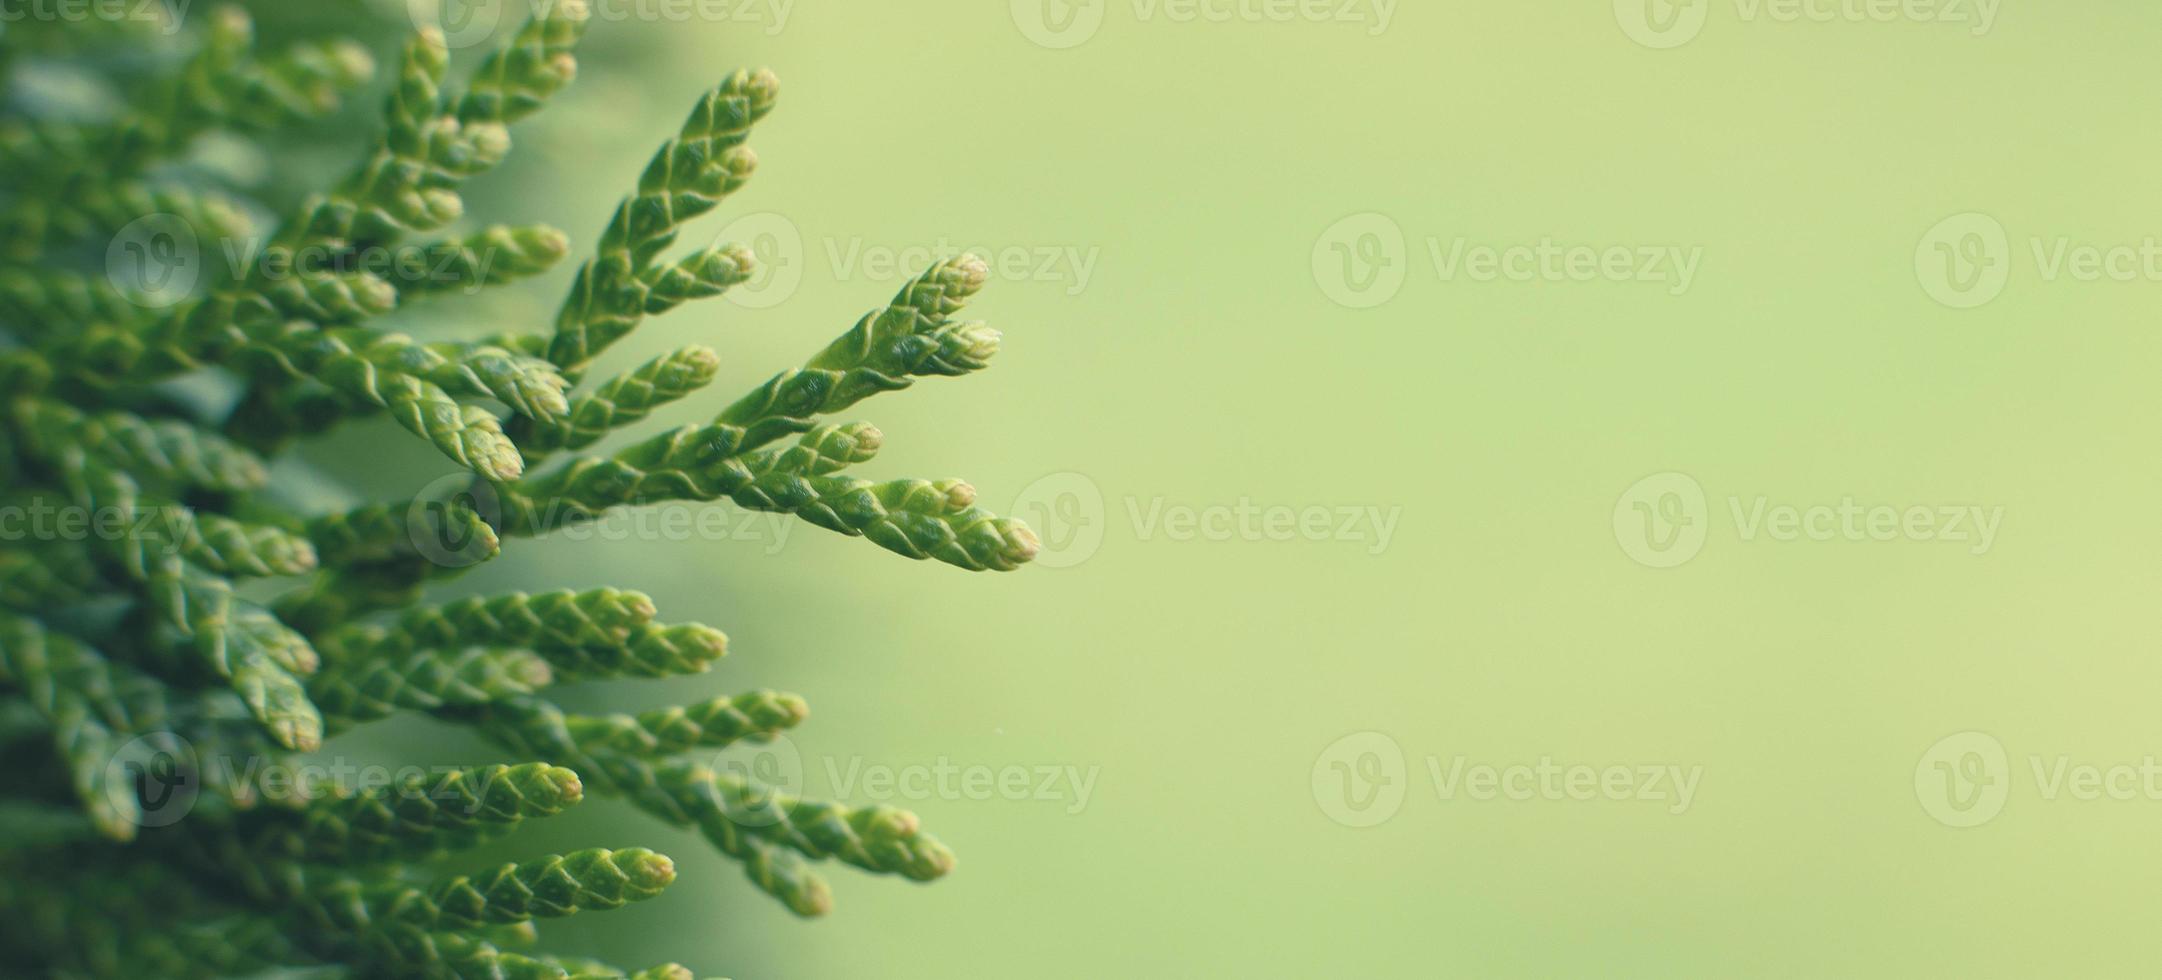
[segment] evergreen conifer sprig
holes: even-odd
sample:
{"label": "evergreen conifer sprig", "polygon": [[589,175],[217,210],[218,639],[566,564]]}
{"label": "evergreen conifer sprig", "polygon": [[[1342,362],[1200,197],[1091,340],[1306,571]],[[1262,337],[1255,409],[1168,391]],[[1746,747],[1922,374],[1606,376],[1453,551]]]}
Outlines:
{"label": "evergreen conifer sprig", "polygon": [[[329,976],[690,980],[675,964],[635,972],[540,951],[535,921],[653,898],[676,877],[674,862],[649,850],[593,848],[460,872],[459,854],[600,795],[698,833],[790,910],[817,916],[833,902],[817,861],[926,882],[950,872],[954,856],[907,811],[807,799],[715,763],[715,752],[780,736],[808,719],[803,698],[766,690],[613,714],[573,714],[550,699],[557,684],[705,673],[727,652],[727,637],[704,624],[663,622],[650,597],[623,589],[493,594],[422,603],[422,590],[529,537],[636,505],[719,501],[802,519],[903,555],[977,570],[1018,568],[1038,549],[1027,527],[983,510],[964,481],[855,478],[886,438],[869,423],[833,418],[873,395],[983,369],[1000,348],[996,331],[957,317],[988,277],[969,255],[937,262],[809,359],[720,408],[710,421],[655,433],[604,455],[585,450],[710,385],[721,363],[712,348],[690,345],[608,378],[587,379],[596,359],[650,318],[753,280],[757,259],[737,244],[677,252],[683,230],[746,185],[757,164],[748,139],[779,98],[770,71],[735,72],[704,96],[638,176],[574,275],[551,329],[466,340],[421,336],[426,311],[390,331],[382,317],[547,273],[575,251],[570,235],[539,225],[470,225],[463,190],[511,152],[511,128],[571,85],[589,12],[580,0],[553,0],[468,72],[454,72],[444,36],[424,28],[393,59],[379,131],[353,170],[302,195],[263,191],[193,162],[205,137],[251,142],[266,155],[332,117],[377,75],[367,45],[306,25],[328,19],[282,7],[264,45],[242,6],[226,5],[181,22],[156,4],[76,25],[10,18],[0,36],[0,505],[30,530],[0,550],[0,752],[12,777],[0,792],[0,973],[72,977],[224,977],[288,967]],[[308,509],[276,459],[296,442],[368,415],[386,415],[466,472],[456,503],[389,499],[357,507]],[[298,763],[330,736],[404,713],[464,727],[506,755],[495,765],[419,768],[357,786]],[[96,254],[148,221],[218,250],[271,215],[265,245],[171,297],[98,272]],[[110,83],[102,111],[56,110],[16,83],[59,64]]]}

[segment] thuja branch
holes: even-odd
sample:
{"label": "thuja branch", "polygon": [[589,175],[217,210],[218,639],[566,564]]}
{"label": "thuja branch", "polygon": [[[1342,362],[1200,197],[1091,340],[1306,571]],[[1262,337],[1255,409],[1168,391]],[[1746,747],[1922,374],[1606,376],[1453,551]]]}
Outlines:
{"label": "thuja branch", "polygon": [[[227,4],[194,21],[119,16],[70,28],[12,23],[0,38],[0,89],[38,69],[106,81],[108,113],[95,119],[6,97],[0,104],[0,509],[97,527],[91,534],[50,527],[0,550],[0,743],[14,776],[0,791],[0,943],[13,967],[46,976],[207,977],[306,967],[345,977],[691,978],[674,963],[632,971],[542,951],[536,921],[653,898],[676,877],[674,862],[643,847],[587,848],[475,869],[459,855],[599,795],[697,833],[798,915],[824,914],[834,902],[818,862],[924,882],[951,872],[955,856],[905,810],[814,800],[712,764],[714,752],[775,739],[810,719],[804,698],[764,689],[602,715],[564,711],[553,688],[582,680],[673,677],[714,671],[730,647],[713,626],[664,620],[649,596],[616,588],[451,595],[453,573],[545,533],[627,508],[691,500],[792,516],[905,556],[973,570],[1017,569],[1039,548],[1027,526],[984,510],[961,479],[860,478],[887,438],[871,423],[834,418],[875,395],[986,369],[1001,345],[997,331],[958,316],[987,284],[985,264],[970,255],[939,260],[796,367],[709,409],[710,421],[631,438],[609,454],[589,450],[673,403],[697,401],[720,373],[720,353],[691,344],[606,378],[588,379],[596,359],[649,321],[752,280],[754,255],[736,243],[678,251],[690,223],[720,209],[755,173],[751,133],[778,106],[779,81],[767,70],[733,72],[703,96],[630,185],[576,270],[553,322],[447,336],[465,295],[542,275],[581,249],[568,234],[537,224],[470,224],[464,189],[512,151],[512,129],[574,82],[586,4],[555,0],[462,74],[439,31],[414,32],[391,58],[382,111],[352,167],[286,208],[185,162],[204,138],[235,140],[272,160],[370,83],[378,58],[347,36],[355,9],[331,3],[280,8],[280,45],[260,46],[246,11]],[[332,513],[302,510],[289,447],[369,415],[384,415],[462,470],[467,493],[448,504],[391,498]],[[216,271],[168,306],[150,302],[76,258],[150,215],[211,243],[244,236],[258,215],[274,229],[250,261]],[[288,776],[328,736],[417,713],[465,728],[505,756],[493,764],[419,767],[383,784]]]}

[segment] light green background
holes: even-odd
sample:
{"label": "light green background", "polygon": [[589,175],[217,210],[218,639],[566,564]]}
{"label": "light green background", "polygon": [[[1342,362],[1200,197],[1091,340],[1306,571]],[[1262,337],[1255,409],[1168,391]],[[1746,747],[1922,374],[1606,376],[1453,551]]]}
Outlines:
{"label": "light green background", "polygon": [[[599,804],[519,842],[656,843],[680,860],[682,882],[648,907],[549,926],[563,946],[750,977],[2152,976],[2162,799],[2046,799],[2031,766],[2137,764],[2162,749],[2162,658],[2156,658],[2158,283],[2047,279],[2031,243],[2138,244],[2162,233],[2162,8],[2132,2],[2005,3],[1988,34],[1945,23],[1790,22],[1719,0],[1692,41],[1664,51],[1633,42],[1609,3],[1402,3],[1389,23],[1182,22],[1115,0],[1087,42],[1063,51],[1032,44],[1004,2],[960,3],[807,3],[745,23],[602,24],[587,74],[554,119],[529,128],[521,177],[566,185],[562,194],[498,193],[490,217],[555,221],[583,241],[695,94],[730,67],[771,64],[784,78],[783,106],[754,138],[764,167],[726,213],[777,212],[802,234],[800,289],[767,311],[709,301],[655,321],[611,365],[697,339],[725,351],[722,391],[743,389],[801,357],[893,291],[899,278],[836,269],[829,250],[938,244],[1071,248],[1097,256],[1090,278],[996,280],[971,311],[1007,332],[994,369],[859,405],[890,437],[874,475],[967,476],[1001,510],[1046,475],[1103,499],[1040,528],[1059,544],[1088,519],[1102,543],[1072,566],[973,577],[800,526],[784,541],[550,542],[514,551],[483,582],[644,588],[670,617],[722,625],[734,652],[711,679],[613,687],[587,702],[643,706],[762,685],[804,693],[815,713],[792,743],[820,793],[826,764],[1099,767],[1090,801],[903,800],[962,855],[957,873],[930,887],[833,870],[839,908],[823,922],[794,921],[694,837]],[[1702,248],[1694,283],[1442,281],[1424,249],[1470,242]],[[1440,799],[1425,762],[1701,765],[1693,802]],[[1728,508],[1730,504],[2002,507],[2002,526],[1984,555],[1970,542],[1743,539]],[[1187,540],[1136,526],[1134,509],[1235,506],[1402,508],[1386,550],[1367,540]],[[1616,539],[1615,506],[1641,477],[1684,472],[1707,494],[1702,554],[1670,570],[1638,564]],[[1917,274],[1916,251],[1939,220],[1978,210],[2007,232],[2003,295],[1965,312],[1935,301]],[[1381,213],[1406,237],[1401,290],[1370,310],[1340,306],[1315,279],[1317,238],[1342,217]],[[1915,782],[1937,740],[1972,729],[2004,746],[2002,813],[1968,830],[1935,820]],[[1332,821],[1326,751],[1342,735],[1380,731],[1406,758],[1399,809],[1368,829]]]}

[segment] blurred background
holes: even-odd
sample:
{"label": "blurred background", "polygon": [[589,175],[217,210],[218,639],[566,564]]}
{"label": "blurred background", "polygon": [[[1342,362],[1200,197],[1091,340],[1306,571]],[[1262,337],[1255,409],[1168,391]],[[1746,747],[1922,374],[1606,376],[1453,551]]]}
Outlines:
{"label": "blurred background", "polygon": [[[1324,0],[981,0],[971,3],[601,1],[579,85],[518,135],[522,151],[473,198],[487,221],[552,222],[584,244],[696,97],[729,69],[768,64],[783,78],[782,106],[756,133],[759,176],[695,233],[751,243],[775,272],[742,295],[663,316],[612,352],[597,377],[692,341],[725,353],[721,383],[664,420],[689,422],[823,345],[935,256],[972,248],[991,260],[994,280],[970,311],[1006,331],[994,370],[859,405],[889,436],[868,476],[963,476],[1046,539],[1036,566],[1001,576],[916,564],[812,527],[731,516],[690,535],[635,530],[517,545],[452,589],[621,585],[655,595],[665,618],[724,627],[732,656],[708,678],[580,689],[579,706],[633,709],[766,685],[808,697],[813,720],[757,758],[812,794],[912,808],[961,855],[956,873],[929,887],[835,871],[836,912],[798,922],[700,841],[611,803],[588,806],[504,847],[653,844],[681,862],[678,886],[637,912],[550,924],[554,947],[748,977],[2151,976],[2143,935],[2162,896],[2162,723],[2156,613],[2162,182],[2156,164],[2162,8],[2130,3],[1575,0],[1554,4]],[[388,429],[358,431],[308,461],[390,498],[445,472],[426,447]],[[546,322],[572,267],[471,306],[474,334]],[[332,746],[408,760],[487,753],[418,721]]]}

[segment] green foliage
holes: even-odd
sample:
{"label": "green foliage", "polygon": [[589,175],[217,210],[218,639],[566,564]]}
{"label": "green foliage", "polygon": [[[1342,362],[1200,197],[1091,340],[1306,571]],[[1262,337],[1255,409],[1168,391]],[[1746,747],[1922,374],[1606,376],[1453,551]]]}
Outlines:
{"label": "green foliage", "polygon": [[[711,383],[719,356],[695,345],[589,384],[593,361],[651,317],[751,280],[755,257],[734,244],[670,255],[687,223],[716,209],[753,174],[749,135],[779,97],[772,73],[736,72],[701,99],[610,218],[549,331],[467,340],[420,339],[375,325],[386,314],[543,274],[572,252],[571,238],[546,226],[466,226],[462,187],[506,158],[511,128],[572,83],[584,4],[553,2],[458,81],[440,33],[413,34],[391,68],[381,128],[353,171],[296,201],[215,177],[187,160],[205,137],[249,141],[271,156],[343,108],[377,73],[369,50],[280,5],[273,44],[260,44],[248,13],[228,5],[181,24],[150,4],[124,18],[67,25],[11,20],[0,44],[0,506],[13,516],[73,515],[80,524],[32,525],[0,551],[0,745],[12,777],[0,792],[0,952],[11,971],[52,976],[213,977],[299,967],[352,977],[691,977],[678,965],[633,972],[538,952],[532,920],[614,908],[659,894],[676,876],[670,859],[640,848],[580,850],[457,875],[424,868],[579,804],[591,790],[703,835],[763,890],[805,916],[831,907],[818,860],[923,881],[948,873],[954,856],[905,811],[803,799],[703,761],[730,744],[768,740],[808,718],[803,699],[766,690],[604,717],[570,714],[547,699],[551,686],[583,680],[668,677],[706,672],[726,653],[726,636],[702,624],[661,622],[649,597],[618,589],[482,595],[423,605],[422,590],[524,538],[638,504],[729,500],[965,569],[1015,569],[1036,553],[1028,528],[982,510],[960,480],[866,480],[847,475],[884,443],[878,428],[829,416],[923,378],[981,371],[999,347],[994,330],[954,318],[985,284],[985,265],[970,256],[938,262],[810,359],[730,403],[708,422],[652,435],[605,456],[577,453]],[[380,413],[470,474],[454,503],[395,499],[330,513],[298,510],[274,460],[298,440]],[[404,711],[466,727],[510,756],[503,765],[412,770],[373,785],[291,776],[324,738]],[[217,269],[183,296],[156,299],[96,273],[96,250],[148,216],[212,243],[248,235],[256,215],[284,213],[245,268]],[[106,80],[114,98],[102,113],[60,112],[14,96],[17,80],[63,64]],[[351,23],[354,12],[329,4],[320,22]]]}

